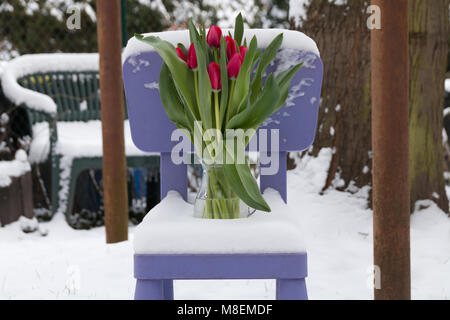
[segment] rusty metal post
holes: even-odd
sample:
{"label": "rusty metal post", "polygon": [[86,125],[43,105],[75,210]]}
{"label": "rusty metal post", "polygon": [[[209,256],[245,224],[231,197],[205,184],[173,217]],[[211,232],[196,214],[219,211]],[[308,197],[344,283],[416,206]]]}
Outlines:
{"label": "rusty metal post", "polygon": [[380,7],[382,29],[371,31],[372,95],[372,131],[373,159],[374,263],[379,268],[381,279],[381,287],[374,290],[375,299],[410,299],[410,197],[409,174],[409,133],[408,129],[409,115],[409,79],[408,0],[372,0],[372,4]]}
{"label": "rusty metal post", "polygon": [[101,118],[102,122],[103,146],[103,178],[106,238],[107,243],[113,243],[128,240],[128,209],[125,152],[124,141],[124,104],[121,65],[121,29],[120,12],[121,4],[120,0],[97,0],[97,24],[98,42],[100,57]]}

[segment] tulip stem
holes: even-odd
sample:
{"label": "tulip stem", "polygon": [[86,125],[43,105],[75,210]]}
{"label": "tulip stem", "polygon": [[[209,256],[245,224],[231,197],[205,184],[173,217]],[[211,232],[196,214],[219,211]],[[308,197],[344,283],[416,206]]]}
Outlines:
{"label": "tulip stem", "polygon": [[218,52],[219,49],[214,49],[213,52],[214,50],[214,54],[215,62],[218,63],[219,63]]}
{"label": "tulip stem", "polygon": [[219,119],[219,105],[218,96],[219,92],[215,90],[214,92],[215,110],[215,111],[216,129],[220,131],[221,131],[221,125]]}

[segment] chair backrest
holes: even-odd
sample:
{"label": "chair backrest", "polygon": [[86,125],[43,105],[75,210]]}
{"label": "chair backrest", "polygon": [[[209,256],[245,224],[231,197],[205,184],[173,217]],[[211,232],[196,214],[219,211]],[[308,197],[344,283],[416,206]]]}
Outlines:
{"label": "chair backrest", "polygon": [[[307,149],[312,143],[315,137],[323,73],[323,67],[317,47],[313,40],[302,33],[296,31],[276,29],[250,29],[245,31],[244,37],[250,40],[253,35],[257,36],[259,48],[264,49],[277,34],[284,33],[284,41],[275,61],[269,67],[266,73],[273,73],[277,74],[300,62],[304,62],[304,66],[293,79],[290,91],[285,105],[262,125],[259,129],[279,129],[279,150],[273,150],[278,153],[280,166],[277,175],[261,176],[261,190],[271,187],[277,189],[286,201],[286,151],[301,151]],[[175,190],[186,196],[186,182],[184,178],[186,169],[184,165],[176,166],[171,162],[170,153],[177,142],[171,141],[171,135],[176,126],[168,119],[159,97],[158,82],[162,60],[151,47],[133,38],[129,43],[124,54],[123,72],[126,96],[132,136],[134,142],[139,149],[149,152],[161,152],[161,197],[165,196],[168,190]],[[156,33],[152,34],[176,45],[181,42],[188,48],[189,42],[189,35],[187,30]]]}

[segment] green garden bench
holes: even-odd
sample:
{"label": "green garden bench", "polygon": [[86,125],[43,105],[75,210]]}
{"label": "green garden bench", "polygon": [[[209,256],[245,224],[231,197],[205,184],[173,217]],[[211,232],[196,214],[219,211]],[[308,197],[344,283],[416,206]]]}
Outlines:
{"label": "green garden bench", "polygon": [[[32,134],[29,156],[30,162],[34,165],[47,161],[51,162],[51,207],[52,215],[58,212],[63,212],[68,218],[72,213],[75,189],[77,178],[82,171],[88,169],[100,169],[102,165],[102,143],[101,134],[98,54],[37,54],[21,56],[9,62],[2,76],[2,86],[6,97],[13,103],[26,111],[28,124]],[[145,153],[137,149],[132,142],[128,120],[125,120],[125,143],[127,166],[131,168],[147,168],[153,170],[159,170],[159,155],[155,154]]]}

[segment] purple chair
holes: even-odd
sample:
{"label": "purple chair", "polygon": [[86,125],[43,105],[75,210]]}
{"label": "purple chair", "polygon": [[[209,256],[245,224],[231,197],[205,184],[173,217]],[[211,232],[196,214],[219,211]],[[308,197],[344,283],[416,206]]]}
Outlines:
{"label": "purple chair", "polygon": [[[293,79],[288,99],[282,109],[265,122],[260,129],[279,129],[279,150],[268,150],[279,158],[279,170],[275,175],[260,176],[260,187],[274,212],[268,213],[258,212],[246,219],[220,221],[193,218],[192,206],[187,203],[187,165],[174,165],[171,160],[171,149],[179,142],[171,140],[171,134],[176,127],[167,117],[159,98],[158,81],[162,60],[151,47],[132,38],[124,53],[123,71],[126,97],[133,141],[139,149],[148,152],[159,152],[161,156],[161,203],[151,211],[137,228],[135,234],[134,276],[137,280],[135,299],[173,299],[173,279],[277,279],[276,298],[283,300],[307,299],[305,279],[307,275],[307,255],[303,243],[300,243],[301,231],[298,215],[286,206],[287,197],[286,182],[286,156],[288,151],[301,151],[310,147],[315,137],[323,73],[323,67],[317,47],[312,39],[297,31],[269,29],[265,30],[249,29],[244,36],[249,40],[255,33],[262,50],[279,33],[284,32],[284,41],[275,61],[268,69],[267,74],[280,72],[303,60],[304,66]],[[188,47],[189,37],[188,32],[183,30],[153,34],[176,44],[180,42]]]}

